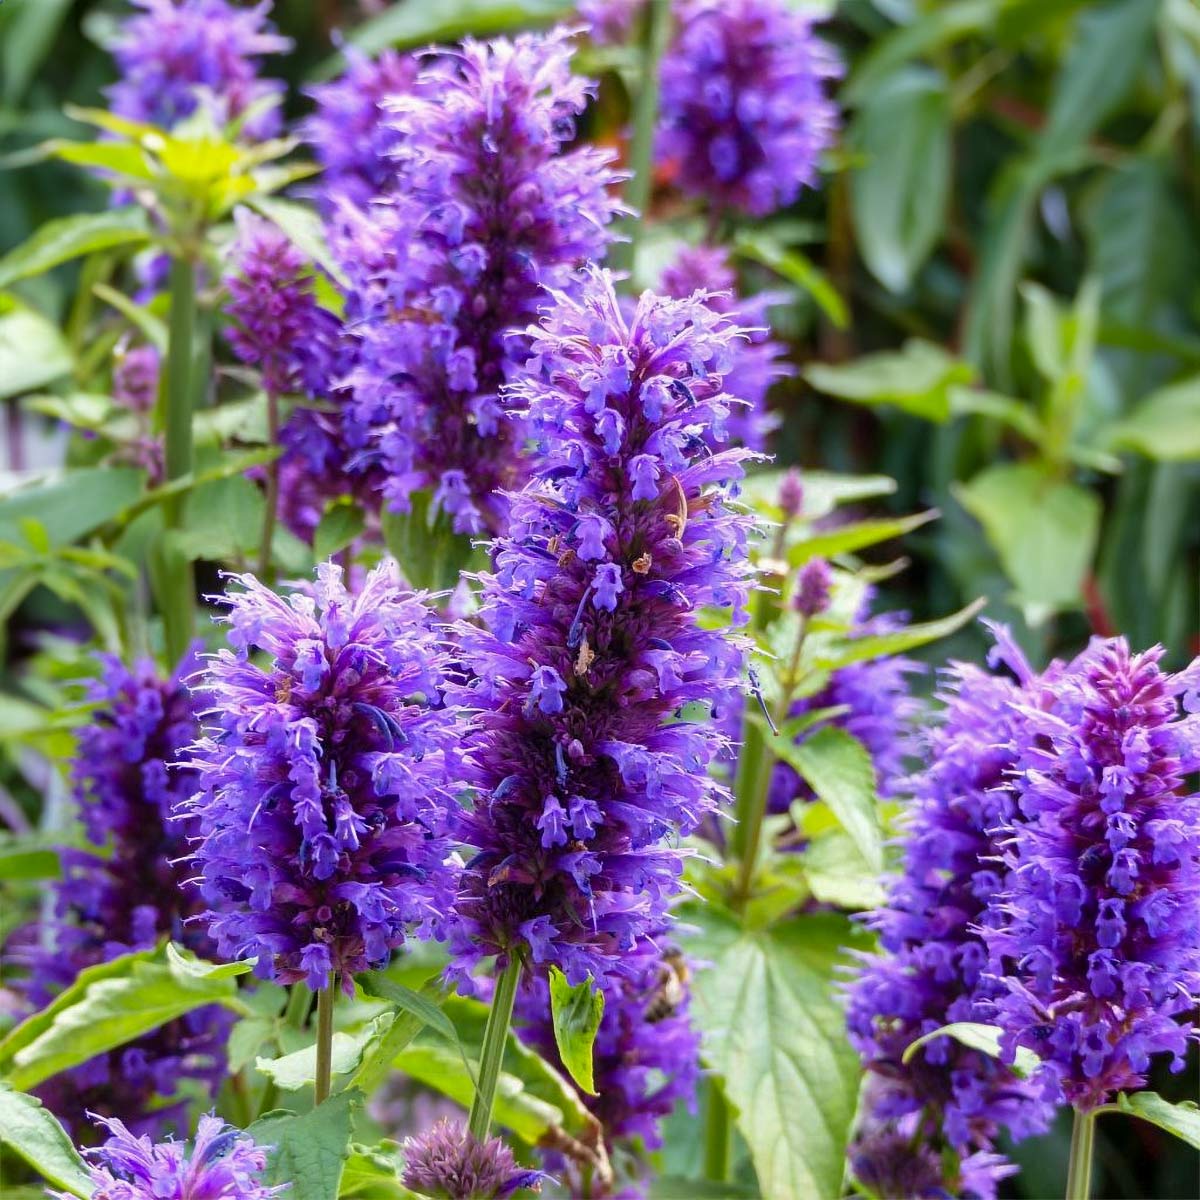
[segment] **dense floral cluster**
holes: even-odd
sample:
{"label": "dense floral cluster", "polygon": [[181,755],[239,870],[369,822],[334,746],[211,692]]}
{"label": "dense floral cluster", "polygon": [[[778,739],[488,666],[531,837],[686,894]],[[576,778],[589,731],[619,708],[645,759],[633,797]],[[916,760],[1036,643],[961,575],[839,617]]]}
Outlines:
{"label": "dense floral cluster", "polygon": [[605,228],[620,206],[609,193],[612,153],[592,147],[567,148],[592,86],[570,70],[571,41],[561,33],[482,43],[471,40],[426,61],[411,90],[388,101],[398,139],[390,154],[397,174],[391,195],[355,226],[364,244],[349,247],[344,259],[353,284],[363,356],[353,375],[355,402],[347,412],[347,442],[369,446],[382,465],[385,504],[405,512],[414,489],[429,488],[459,533],[500,528],[504,504],[502,491],[522,482],[521,424],[507,416],[500,390],[527,355],[527,338],[513,332],[533,318],[547,286],[562,286],[581,263],[602,257],[610,236]]}
{"label": "dense floral cluster", "polygon": [[[950,671],[943,719],[928,732],[924,769],[910,781],[914,802],[906,832],[904,871],[891,887],[886,907],[874,916],[883,950],[867,959],[849,991],[848,1023],[851,1040],[875,1077],[868,1120],[877,1133],[867,1137],[857,1151],[863,1170],[885,1170],[868,1166],[869,1148],[880,1133],[892,1130],[910,1139],[919,1132],[922,1146],[946,1145],[960,1156],[989,1151],[1001,1127],[1018,1137],[1041,1130],[1051,1115],[1040,1085],[1020,1081],[1007,1066],[946,1036],[933,1041],[906,1064],[901,1061],[911,1041],[954,1021],[987,1021],[1000,985],[986,974],[987,954],[982,928],[996,920],[991,906],[1005,884],[994,830],[1013,813],[1013,800],[1006,786],[1013,764],[1022,703],[1035,678],[1003,632],[999,642],[1019,682],[961,664]],[[987,1172],[975,1180],[976,1195],[992,1195],[995,1186],[984,1188]]]}
{"label": "dense floral cluster", "polygon": [[706,246],[684,248],[662,275],[662,288],[667,295],[683,300],[699,290],[705,292],[708,305],[745,328],[748,337],[736,347],[734,360],[725,377],[725,390],[739,402],[732,407],[728,423],[730,439],[756,450],[764,449],[769,435],[779,422],[767,409],[768,392],[776,381],[795,372],[782,358],[783,346],[770,337],[766,309],[779,298],[773,293],[761,293],[751,298],[739,297],[736,292],[736,275],[724,249]]}
{"label": "dense floral cluster", "polygon": [[[101,657],[101,677],[88,687],[88,701],[98,705],[90,723],[82,728],[72,773],[73,795],[87,838],[98,850],[62,850],[63,878],[54,885],[54,919],[29,953],[28,1000],[39,1007],[72,982],[81,970],[135,950],[152,949],[164,935],[204,955],[212,946],[191,919],[203,906],[184,862],[194,827],[171,816],[193,787],[193,775],[175,765],[177,750],[195,737],[197,726],[190,695],[180,681],[196,664],[187,658],[174,678],[162,680],[148,661],[128,670],[112,655]],[[181,1080],[192,1080],[212,1095],[224,1074],[224,1043],[231,1021],[218,1009],[201,1009],[49,1080],[38,1092],[54,1113],[73,1127],[82,1127],[86,1111],[122,1116],[138,1127],[158,1127],[181,1116],[183,1103],[165,1108],[160,1097],[176,1097]]]}
{"label": "dense floral cluster", "polygon": [[[1048,683],[1041,705],[1022,707],[1013,782],[1019,818],[1004,833],[1006,882],[988,929],[992,971],[1009,985],[995,1000],[995,1019],[1006,1032],[1002,1044],[1010,1057],[1020,1045],[1037,1052],[1071,1104],[1085,1111],[1110,1101],[1117,1091],[1143,1087],[1153,1054],[1167,1053],[1181,1070],[1200,989],[1200,796],[1190,791],[1185,778],[1200,767],[1200,660],[1176,676],[1160,670],[1161,648],[1133,656],[1123,638],[1096,642]],[[1191,715],[1180,715],[1180,696],[1191,707]]]}
{"label": "dense floral cluster", "polygon": [[321,191],[326,200],[340,198],[362,207],[388,189],[397,172],[389,157],[401,135],[392,125],[388,110],[389,99],[405,94],[412,88],[419,70],[419,59],[387,48],[374,60],[350,45],[342,49],[348,63],[345,72],[335,80],[313,87],[310,93],[317,106],[304,125],[305,139],[311,144],[322,170]]}
{"label": "dense floral cluster", "polygon": [[276,135],[282,126],[278,103],[284,90],[283,82],[258,79],[259,57],[288,51],[292,42],[274,33],[267,19],[271,0],[246,8],[220,0],[131,0],[142,12],[129,17],[122,25],[112,51],[123,77],[109,90],[112,111],[119,116],[171,128],[197,110],[201,103],[220,125],[245,116],[243,134],[252,140]]}
{"label": "dense floral cluster", "polygon": [[[649,939],[631,955],[626,975],[610,978],[602,987],[605,1002],[604,1013],[593,1048],[593,1078],[597,1095],[582,1097],[602,1128],[609,1154],[622,1178],[620,1196],[636,1195],[634,1179],[645,1172],[644,1152],[662,1147],[661,1123],[683,1100],[693,1112],[699,1073],[699,1036],[689,1017],[688,973],[683,955],[667,945],[665,938]],[[544,975],[527,977],[516,1008],[518,1034],[552,1063],[559,1063],[551,1013],[549,988]],[[556,1177],[570,1171],[574,1164],[556,1158],[546,1164]]]}
{"label": "dense floral cluster", "polygon": [[832,50],[812,33],[811,18],[785,0],[682,0],[679,12],[679,30],[663,61],[659,157],[674,166],[681,189],[717,206],[763,216],[794,201],[803,187],[814,184],[820,154],[831,144],[837,127],[837,108],[826,93],[828,81],[840,73]]}
{"label": "dense floral cluster", "polygon": [[[201,1116],[190,1154],[186,1143],[170,1140],[154,1144],[147,1136],[136,1136],[118,1119],[98,1121],[111,1134],[101,1147],[91,1153],[92,1200],[271,1200],[291,1185],[267,1186],[261,1180],[267,1164],[267,1152],[247,1136],[213,1116]],[[71,1192],[52,1193],[60,1200],[74,1200]]]}
{"label": "dense floral cluster", "polygon": [[[370,573],[358,594],[347,592],[338,567],[322,564],[314,592],[278,597],[251,576],[236,577],[244,590],[227,596],[230,650],[222,649],[210,661],[198,689],[211,702],[208,735],[194,746],[189,760],[199,773],[198,793],[186,806],[203,831],[196,853],[213,936],[226,959],[255,959],[261,976],[321,988],[336,973],[350,991],[354,973],[384,963],[414,923],[427,935],[437,928],[453,897],[454,882],[446,834],[459,732],[453,715],[439,708],[443,659],[423,600],[400,589],[395,564],[387,559]],[[265,667],[250,659],[255,648],[270,658]]]}
{"label": "dense floral cluster", "polygon": [[497,1137],[481,1143],[460,1123],[443,1118],[422,1134],[406,1140],[402,1147],[405,1159],[404,1184],[410,1190],[434,1200],[502,1200],[519,1189],[540,1190],[541,1172],[521,1168],[508,1147]]}
{"label": "dense floral cluster", "polygon": [[742,640],[701,624],[698,610],[707,605],[732,609],[735,625],[745,618],[747,518],[728,508],[723,489],[740,477],[748,450],[709,451],[704,440],[728,418],[720,380],[740,331],[698,298],[680,302],[646,294],[627,323],[606,272],[589,269],[579,279],[580,298],[558,293],[533,337],[532,369],[515,388],[540,446],[536,478],[513,502],[510,533],[492,546],[497,573],[483,577],[482,628],[460,629],[461,652],[475,673],[461,700],[480,709],[480,726],[469,747],[469,775],[480,799],[463,823],[462,838],[476,849],[458,899],[452,944],[461,976],[482,956],[523,952],[536,964],[557,963],[577,982],[590,972],[601,981],[631,962],[625,956],[664,921],[667,899],[678,886],[682,855],[663,843],[677,831],[688,832],[721,801],[722,789],[705,771],[723,739],[704,723],[675,719],[687,705],[721,703],[737,690],[743,657]]}

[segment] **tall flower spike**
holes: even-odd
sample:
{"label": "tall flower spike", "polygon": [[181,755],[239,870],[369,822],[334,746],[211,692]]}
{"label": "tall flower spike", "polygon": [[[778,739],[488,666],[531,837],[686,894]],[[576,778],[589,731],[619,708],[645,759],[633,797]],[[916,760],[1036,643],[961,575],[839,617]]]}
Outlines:
{"label": "tall flower spike", "polygon": [[734,362],[725,377],[725,389],[741,402],[730,409],[729,430],[730,440],[755,450],[764,450],[769,436],[780,422],[767,408],[767,395],[776,380],[795,374],[794,369],[782,359],[784,347],[770,337],[767,308],[781,298],[775,293],[761,293],[747,299],[736,293],[736,276],[725,249],[709,246],[685,247],[663,273],[662,288],[667,295],[683,300],[698,291],[705,292],[708,306],[748,329],[748,338],[736,348]]}
{"label": "tall flower spike", "polygon": [[[73,796],[89,842],[104,851],[63,850],[63,879],[54,885],[54,919],[29,957],[28,1001],[39,1007],[72,982],[81,970],[132,951],[150,949],[165,935],[208,957],[214,948],[192,919],[204,906],[184,861],[194,827],[171,816],[194,787],[194,774],[175,765],[179,750],[196,737],[197,725],[191,697],[180,679],[196,666],[190,655],[173,678],[162,680],[148,660],[129,670],[114,656],[102,655],[100,678],[90,686],[87,699],[98,706],[89,724],[82,728],[72,770]],[[119,1114],[140,1130],[157,1130],[182,1118],[187,1102],[177,1100],[180,1080],[188,1080],[212,1097],[224,1074],[224,1042],[232,1020],[220,1009],[206,1008],[167,1024],[127,1045],[92,1059],[47,1081],[37,1092],[51,1110],[74,1129],[82,1130],[88,1110],[107,1116]]]}
{"label": "tall flower spike", "polygon": [[748,517],[729,508],[727,495],[751,452],[737,448],[712,454],[705,440],[724,424],[729,409],[720,382],[740,331],[698,298],[680,302],[645,294],[627,324],[607,273],[590,268],[577,280],[578,297],[557,292],[533,336],[532,368],[512,389],[539,441],[536,479],[512,501],[510,533],[492,544],[497,573],[483,577],[482,628],[460,629],[462,659],[475,671],[460,700],[479,709],[479,726],[468,747],[468,772],[479,798],[460,831],[476,853],[464,876],[451,937],[460,979],[480,957],[523,952],[534,964],[558,964],[578,983],[590,971],[599,981],[631,964],[623,958],[664,922],[668,898],[678,888],[683,856],[668,841],[692,830],[725,796],[706,768],[725,742],[709,725],[679,718],[690,705],[720,707],[737,696],[745,639],[707,626],[700,613],[707,606],[730,608],[735,627],[746,619]]}
{"label": "tall flower spike", "polygon": [[989,904],[1003,887],[1003,870],[996,861],[995,827],[1012,813],[1012,797],[1005,785],[1014,760],[1013,743],[1018,722],[1015,707],[1038,683],[1001,630],[1001,645],[1021,682],[966,666],[954,666],[948,676],[944,716],[928,733],[924,769],[909,782],[914,800],[906,835],[903,873],[892,884],[885,907],[872,918],[880,935],[881,953],[867,957],[848,991],[849,1036],[876,1081],[871,1093],[868,1124],[951,1149],[959,1157],[990,1150],[1002,1126],[1017,1138],[1042,1130],[1053,1113],[1040,1086],[1020,1080],[1001,1062],[946,1037],[935,1040],[905,1064],[902,1055],[916,1038],[956,1021],[986,1021],[999,985],[986,974],[987,953],[980,927],[993,919]]}
{"label": "tall flower spike", "polygon": [[[689,1017],[688,969],[683,955],[663,941],[656,945],[650,939],[630,958],[628,976],[611,978],[602,988],[606,1006],[593,1048],[595,1095],[581,1098],[600,1123],[616,1173],[621,1197],[638,1195],[649,1170],[646,1153],[662,1147],[661,1123],[682,1100],[693,1113],[699,1076],[699,1036]],[[549,989],[545,976],[529,976],[517,1001],[516,1024],[519,1037],[553,1063],[559,1062],[551,1015]],[[557,1177],[571,1173],[576,1165],[556,1156],[545,1165]],[[582,1181],[571,1178],[573,1192],[583,1193]]]}
{"label": "tall flower spike", "polygon": [[292,41],[274,33],[267,19],[272,0],[245,9],[221,0],[131,0],[141,11],[122,22],[113,52],[123,78],[108,91],[115,115],[170,128],[192,114],[201,103],[220,125],[246,115],[244,135],[254,140],[275,136],[283,126],[277,102],[285,91],[283,82],[257,78],[260,56],[288,52]]}
{"label": "tall flower spike", "polygon": [[679,185],[687,194],[704,198],[718,210],[729,208],[760,217],[794,202],[803,187],[815,183],[819,155],[832,143],[837,127],[837,108],[825,92],[829,81],[841,73],[833,50],[812,34],[811,19],[784,0],[681,0],[678,33],[663,60],[658,158],[676,168]]}
{"label": "tall flower spike", "polygon": [[1038,1053],[1072,1105],[1085,1111],[1109,1102],[1117,1091],[1144,1088],[1153,1055],[1170,1054],[1174,1071],[1183,1068],[1187,1043],[1198,1035],[1192,1020],[1200,991],[1200,796],[1187,787],[1187,776],[1200,768],[1200,659],[1176,676],[1160,669],[1161,647],[1136,656],[1120,638],[1095,642],[1051,683],[1040,707],[1021,706],[1020,751],[1014,778],[1020,817],[1006,831],[1007,882],[988,932],[992,970],[1009,985],[996,1001],[994,1020],[1006,1031],[1001,1045],[1010,1060],[1020,1045]]}
{"label": "tall flower spike", "polygon": [[[370,432],[348,431],[349,442],[367,442],[385,470],[384,501],[391,510],[406,511],[413,491],[427,487],[460,533],[501,527],[504,490],[519,485],[526,472],[521,460],[522,426],[505,414],[500,390],[527,356],[528,338],[512,332],[534,319],[544,286],[561,287],[580,264],[602,257],[611,236],[605,228],[619,208],[609,189],[619,177],[611,170],[612,152],[585,146],[567,150],[593,86],[570,71],[571,41],[562,32],[483,43],[469,40],[428,60],[411,91],[389,101],[398,140],[393,155],[397,175],[392,195],[361,229],[365,252],[346,256],[362,315],[363,358],[353,377],[357,400],[347,418]],[[389,236],[381,272],[376,247],[382,227]]]}
{"label": "tall flower spike", "polygon": [[376,58],[370,58],[350,44],[341,49],[348,63],[345,72],[338,78],[311,88],[308,93],[316,103],[315,111],[303,124],[304,135],[322,168],[321,193],[327,199],[338,197],[364,208],[377,196],[388,191],[396,176],[396,168],[389,158],[401,135],[393,128],[387,108],[388,101],[410,91],[419,71],[419,59],[387,48]]}
{"label": "tall flower spike", "polygon": [[405,1187],[432,1200],[502,1200],[520,1189],[540,1191],[542,1172],[520,1168],[511,1151],[498,1136],[481,1143],[460,1123],[444,1118],[422,1134],[406,1139],[402,1146],[405,1162],[403,1181]]}
{"label": "tall flower spike", "polygon": [[[226,959],[256,959],[258,974],[286,983],[301,981],[320,989],[337,973],[349,993],[355,973],[384,964],[414,923],[426,934],[438,927],[453,896],[454,880],[446,831],[460,733],[454,715],[439,706],[444,660],[423,599],[401,590],[395,564],[387,559],[369,574],[360,593],[348,593],[334,564],[321,564],[314,592],[277,596],[251,576],[234,577],[244,590],[227,596],[230,650],[222,649],[210,661],[197,689],[211,701],[208,734],[193,747],[190,760],[200,774],[199,791],[188,806],[203,831],[196,852],[213,935]],[[260,667],[249,656],[259,649],[270,661]]]}
{"label": "tall flower spike", "polygon": [[[137,1137],[118,1119],[97,1119],[97,1123],[111,1134],[100,1148],[91,1152],[92,1200],[268,1200],[288,1190],[290,1183],[270,1187],[261,1181],[267,1165],[267,1152],[249,1137],[212,1115],[201,1116],[195,1140],[189,1152],[188,1144],[168,1139],[155,1145],[147,1136]],[[69,1192],[51,1193],[60,1200],[73,1200]]]}

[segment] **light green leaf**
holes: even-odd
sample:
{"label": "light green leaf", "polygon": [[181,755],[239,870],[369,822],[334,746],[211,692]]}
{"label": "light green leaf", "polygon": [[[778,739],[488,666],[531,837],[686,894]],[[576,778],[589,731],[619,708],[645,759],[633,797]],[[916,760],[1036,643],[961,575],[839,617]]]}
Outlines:
{"label": "light green leaf", "polygon": [[[59,878],[61,874],[61,865],[58,852],[55,848],[7,838],[0,841],[0,881],[11,882]],[[44,724],[44,712],[36,708],[37,714],[43,718],[38,724]]]}
{"label": "light green leaf", "polygon": [[1200,374],[1163,387],[1147,396],[1123,419],[1107,430],[1107,443],[1114,448],[1127,447],[1156,460],[1181,462],[1200,460]]}
{"label": "light green leaf", "polygon": [[825,914],[796,918],[769,929],[747,932],[713,909],[688,908],[688,921],[704,922],[705,932],[692,946],[697,957],[713,963],[695,977],[693,1011],[702,1030],[705,1061],[724,1079],[724,1091],[736,1113],[737,1126],[749,1147],[764,1200],[832,1200],[840,1195],[846,1147],[856,1107],[860,1075],[859,1060],[846,1038],[843,1010],[836,994],[836,968],[858,936],[846,918]]}
{"label": "light green leaf", "polygon": [[[387,1034],[394,1024],[397,1014],[388,1012],[380,1014],[352,1031],[336,1031],[332,1036],[331,1073],[333,1078],[357,1073],[372,1050]],[[257,1058],[256,1069],[269,1078],[283,1091],[298,1091],[313,1084],[316,1076],[316,1046],[310,1043],[300,1049],[276,1058]]]}
{"label": "light green leaf", "polygon": [[803,877],[814,898],[820,903],[833,905],[851,911],[864,911],[876,908],[884,902],[885,894],[878,871],[873,869],[858,847],[854,839],[841,830],[833,830],[811,841],[802,854]]}
{"label": "light green leaf", "polygon": [[54,1187],[64,1189],[81,1198],[91,1197],[94,1189],[87,1168],[64,1129],[50,1112],[44,1108],[40,1100],[13,1089],[6,1083],[0,1082],[0,1145],[7,1146]]}
{"label": "light green leaf", "polygon": [[883,834],[879,811],[875,770],[869,754],[858,740],[841,728],[828,725],[796,742],[779,738],[768,743],[773,752],[801,775],[851,838],[870,870],[877,874],[883,871]]}
{"label": "light green leaf", "polygon": [[944,228],[950,181],[951,129],[950,101],[944,78],[934,71],[913,67],[896,72],[869,95],[848,132],[850,143],[866,161],[850,175],[850,193],[858,243],[869,270],[892,292],[904,292],[929,255]]}
{"label": "light green leaf", "polygon": [[[904,1051],[902,1062],[906,1064],[910,1062],[918,1050],[926,1046],[932,1041],[943,1036],[950,1037],[967,1047],[981,1052],[999,1060],[1001,1031],[997,1026],[972,1022],[958,1022],[948,1024],[915,1039]],[[1023,1078],[1031,1077],[1039,1068],[1041,1061],[1033,1051],[1025,1047],[1017,1047],[1014,1064],[1009,1064],[1014,1073]]]}
{"label": "light green leaf", "polygon": [[[814,521],[826,516],[841,504],[849,504],[895,493],[897,484],[891,477],[879,475],[843,475],[817,470],[805,470],[801,475],[803,490],[802,516],[807,520]],[[777,519],[781,515],[776,505],[780,485],[787,471],[782,470],[752,472],[742,484],[742,496],[757,509],[771,513]]]}
{"label": "light green leaf", "polygon": [[401,1010],[417,1018],[421,1024],[429,1027],[440,1034],[453,1045],[460,1043],[458,1033],[453,1023],[433,997],[441,995],[436,980],[429,982],[422,993],[388,978],[380,972],[368,972],[357,977],[357,981],[366,994],[387,1000]]}
{"label": "light green leaf", "polygon": [[371,55],[389,46],[405,47],[422,46],[429,43],[453,41],[468,33],[483,38],[514,29],[550,24],[570,14],[574,6],[569,0],[442,0],[438,5],[404,4],[391,6],[377,16],[363,23],[351,32],[348,40]]}
{"label": "light green leaf", "polygon": [[1100,501],[1091,491],[1050,475],[1033,463],[1000,465],[986,469],[966,484],[955,486],[954,493],[964,507],[981,523],[989,542],[996,551],[1031,625],[1039,624],[1054,613],[1080,604],[1084,579],[1091,565],[1099,529]]}
{"label": "light green leaf", "polygon": [[268,1113],[250,1126],[246,1132],[260,1145],[272,1148],[265,1181],[275,1185],[288,1184],[287,1200],[337,1200],[348,1155],[355,1114],[364,1099],[359,1091],[344,1091],[333,1096],[303,1116],[284,1111]]}
{"label": "light green leaf", "polygon": [[853,402],[871,405],[887,404],[917,416],[940,423],[950,417],[950,388],[970,382],[974,374],[973,369],[939,346],[917,339],[909,339],[899,351],[871,354],[842,365],[812,364],[802,372],[808,382],[818,390]]}
{"label": "light green leaf", "polygon": [[956,386],[951,388],[949,393],[951,415],[982,415],[1000,421],[1019,433],[1035,445],[1039,445],[1045,433],[1035,411],[1027,402],[989,390]]}
{"label": "light green leaf", "polygon": [[843,329],[849,325],[849,313],[845,302],[831,282],[807,256],[797,250],[788,248],[767,234],[743,232],[738,235],[734,245],[735,254],[764,264],[808,294],[836,328]]}
{"label": "light green leaf", "polygon": [[148,243],[150,235],[146,214],[140,207],[126,207],[95,213],[79,214],[44,222],[33,236],[0,259],[0,289],[8,288],[17,281],[42,274],[64,262],[98,251],[119,246],[133,246]]}
{"label": "light green leaf", "polygon": [[839,526],[824,532],[814,533],[793,545],[789,551],[789,561],[795,566],[817,557],[830,558],[849,553],[906,535],[937,517],[937,509],[925,512],[905,517],[872,519]]}
{"label": "light green leaf", "polygon": [[15,490],[0,498],[0,540],[13,541],[19,539],[22,520],[30,516],[39,520],[47,531],[54,545],[64,545],[75,541],[108,521],[136,498],[141,489],[144,473],[132,468],[105,467],[73,469],[55,473]]}
{"label": "light green leaf", "polygon": [[593,1046],[605,1009],[604,993],[594,985],[591,977],[579,985],[571,986],[563,972],[552,965],[549,977],[551,1010],[555,1041],[562,1062],[575,1082],[589,1095],[596,1095],[593,1070]]}
{"label": "light green leaf", "polygon": [[1200,1109],[1194,1101],[1171,1103],[1156,1093],[1147,1090],[1130,1094],[1120,1092],[1114,1105],[1104,1107],[1101,1112],[1117,1111],[1135,1116],[1154,1124],[1186,1142],[1194,1148],[1200,1149]]}
{"label": "light green leaf", "polygon": [[323,222],[317,213],[306,205],[272,196],[256,196],[248,199],[247,204],[278,227],[304,255],[344,288],[348,283],[331,253],[325,238]]}
{"label": "light green leaf", "polygon": [[343,550],[362,534],[365,527],[365,517],[361,508],[347,498],[338,498],[331,503],[322,517],[314,533],[313,552],[316,562],[322,562]]}
{"label": "light green leaf", "polygon": [[117,310],[131,322],[144,336],[149,344],[153,346],[162,354],[166,353],[168,342],[168,335],[166,323],[143,305],[137,304],[123,293],[104,284],[95,284],[92,289],[94,294]]}
{"label": "light green leaf", "polygon": [[0,296],[0,400],[36,390],[70,373],[74,367],[74,360],[64,336],[55,324],[34,310],[22,306],[5,296]]}
{"label": "light green leaf", "polygon": [[345,1164],[339,1191],[339,1200],[417,1200],[416,1195],[404,1187],[400,1178],[402,1162],[396,1146],[386,1143],[376,1147],[351,1146],[350,1154]]}

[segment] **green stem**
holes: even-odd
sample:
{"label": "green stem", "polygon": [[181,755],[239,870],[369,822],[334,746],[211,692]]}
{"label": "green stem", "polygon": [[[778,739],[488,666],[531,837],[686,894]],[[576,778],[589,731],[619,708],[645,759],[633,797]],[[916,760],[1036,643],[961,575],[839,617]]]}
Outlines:
{"label": "green stem", "polygon": [[[266,468],[267,474],[259,562],[259,576],[269,587],[274,581],[272,551],[278,504],[279,486],[279,459],[271,459]],[[272,390],[267,392],[268,444],[273,447],[278,444],[279,426],[279,399]]]}
{"label": "green stem", "polygon": [[634,266],[638,237],[645,223],[652,191],[653,151],[658,116],[660,87],[659,65],[666,46],[670,28],[670,0],[650,0],[646,11],[641,72],[641,87],[636,99],[628,162],[630,173],[625,192],[625,199],[634,214],[624,223],[628,241],[613,246],[609,254],[616,269],[631,272]]}
{"label": "green stem", "polygon": [[469,1117],[469,1131],[479,1141],[486,1140],[490,1128],[497,1084],[507,1042],[514,1002],[522,968],[521,960],[515,952],[510,952],[507,965],[498,978],[484,1033],[477,1086]]}
{"label": "green stem", "polygon": [[[196,320],[195,268],[191,258],[180,256],[172,260],[170,275],[170,312],[165,391],[161,419],[164,438],[165,477],[168,482],[189,474],[193,469],[192,417],[194,382],[192,375]],[[191,562],[164,555],[162,604],[167,656],[170,663],[176,663],[184,656],[193,635],[195,599],[194,574]],[[176,494],[163,503],[167,530],[177,529],[180,523],[183,498]]]}
{"label": "green stem", "polygon": [[733,1130],[730,1108],[720,1087],[711,1077],[706,1084],[705,1139],[704,1166],[705,1178],[713,1182],[724,1183],[729,1179],[730,1173]]}
{"label": "green stem", "polygon": [[317,1003],[316,1075],[315,1084],[315,1104],[320,1105],[330,1094],[332,1074],[332,1056],[333,1014],[337,985],[337,974],[331,971],[325,987],[318,992]]}
{"label": "green stem", "polygon": [[1096,1113],[1092,1111],[1085,1112],[1075,1111],[1065,1200],[1089,1200],[1093,1158]]}

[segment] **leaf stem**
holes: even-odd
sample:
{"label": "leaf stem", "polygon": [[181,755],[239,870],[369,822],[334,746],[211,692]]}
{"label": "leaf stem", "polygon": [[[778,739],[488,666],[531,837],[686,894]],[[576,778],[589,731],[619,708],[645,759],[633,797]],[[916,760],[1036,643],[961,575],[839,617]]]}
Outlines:
{"label": "leaf stem", "polygon": [[336,972],[330,972],[326,986],[319,991],[317,997],[317,1023],[315,1101],[318,1105],[328,1098],[330,1093],[332,1073],[332,1047],[334,1002],[336,997],[337,977]]}
{"label": "leaf stem", "polygon": [[733,1132],[730,1108],[721,1088],[715,1079],[710,1077],[706,1085],[705,1134],[704,1168],[705,1178],[713,1182],[724,1183],[729,1179],[730,1173]]}
{"label": "leaf stem", "polygon": [[1084,1112],[1076,1109],[1074,1117],[1066,1191],[1066,1200],[1089,1200],[1093,1158],[1096,1112],[1090,1111]]}
{"label": "leaf stem", "polygon": [[653,149],[658,116],[660,91],[659,66],[665,50],[671,24],[669,0],[649,0],[646,11],[641,67],[641,86],[635,102],[628,161],[630,172],[624,196],[633,214],[625,222],[628,241],[613,245],[610,255],[616,269],[633,272],[638,238],[645,223],[652,191]]}
{"label": "leaf stem", "polygon": [[485,1029],[480,1061],[478,1082],[469,1117],[469,1131],[479,1142],[486,1139],[490,1128],[497,1084],[507,1042],[514,1002],[522,968],[521,960],[515,952],[510,952],[507,964],[497,979],[494,994]]}
{"label": "leaf stem", "polygon": [[[181,254],[172,259],[170,271],[170,311],[164,400],[161,418],[163,432],[165,480],[169,482],[192,473],[194,461],[192,428],[193,388],[192,373],[196,324],[195,266],[191,257]],[[163,616],[167,656],[170,664],[178,663],[186,652],[194,631],[195,588],[192,561],[177,561],[174,555],[164,555]],[[179,528],[183,502],[182,494],[173,494],[163,504],[166,530]]]}

